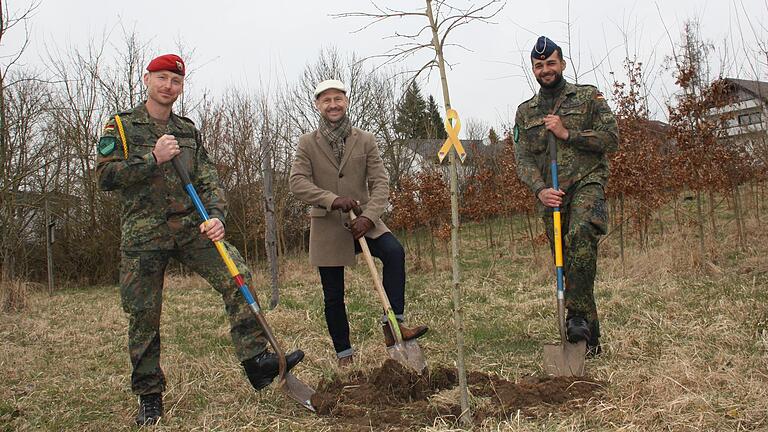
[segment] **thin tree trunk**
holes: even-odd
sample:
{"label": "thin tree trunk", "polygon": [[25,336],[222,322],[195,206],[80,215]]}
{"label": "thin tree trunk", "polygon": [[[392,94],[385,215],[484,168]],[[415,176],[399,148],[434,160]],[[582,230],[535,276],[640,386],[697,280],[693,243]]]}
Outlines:
{"label": "thin tree trunk", "polygon": [[745,240],[745,231],[742,218],[741,210],[741,206],[739,194],[739,187],[737,184],[732,190],[733,195],[734,207],[734,211],[735,217],[737,224],[738,242],[738,246],[739,250],[744,250]]}
{"label": "thin tree trunk", "polygon": [[619,239],[620,253],[622,265],[622,272],[624,268],[625,256],[624,229],[624,215],[625,217],[624,209],[624,194],[621,192],[619,200],[619,212],[620,216],[619,225]]}
{"label": "thin tree trunk", "polygon": [[[452,294],[454,306],[454,316],[456,331],[457,355],[457,364],[459,383],[461,408],[460,421],[464,427],[469,428],[473,422],[469,406],[467,381],[464,357],[464,338],[463,309],[461,305],[460,267],[459,256],[459,221],[457,164],[455,151],[449,150],[450,169],[451,213],[451,245],[452,279],[453,285]],[[432,32],[432,42],[437,58],[446,110],[451,108],[446,72],[441,43],[438,34],[437,26],[433,14],[431,0],[426,0],[426,12]]]}
{"label": "thin tree trunk", "polygon": [[697,211],[698,227],[699,243],[700,255],[701,259],[700,264],[703,264],[705,257],[704,231],[704,218],[702,206],[701,192],[697,190],[696,195]]}
{"label": "thin tree trunk", "polygon": [[489,240],[491,252],[495,255],[495,243],[493,237],[494,237],[493,226],[493,219],[491,218],[490,217],[488,226],[489,234]]}
{"label": "thin tree trunk", "polygon": [[417,257],[418,259],[419,265],[421,265],[422,257],[422,252],[421,239],[420,232],[422,229],[417,227],[414,233],[416,244]]}
{"label": "thin tree trunk", "polygon": [[755,193],[753,194],[754,198],[754,204],[753,213],[756,221],[759,227],[761,222],[760,218],[762,198],[763,197],[762,193],[763,189],[762,183],[757,185]]}
{"label": "thin tree trunk", "polygon": [[537,248],[535,243],[535,239],[529,211],[526,211],[526,219],[528,231],[531,247],[532,248],[535,260],[538,263],[539,260]]}
{"label": "thin tree trunk", "polygon": [[280,223],[277,230],[277,242],[278,254],[281,256],[285,256],[286,252],[286,247],[284,227]]}
{"label": "thin tree trunk", "polygon": [[715,216],[715,201],[713,191],[709,189],[708,193],[709,207],[709,215],[711,228],[713,237],[715,237],[717,230]]}
{"label": "thin tree trunk", "polygon": [[648,218],[647,216],[643,216],[641,220],[642,240],[641,246],[644,251],[648,250],[647,249],[648,237],[648,224],[649,226]]}
{"label": "thin tree trunk", "polygon": [[663,239],[665,235],[665,228],[664,223],[660,214],[657,213],[656,218],[657,223],[659,228],[660,238]]}
{"label": "thin tree trunk", "polygon": [[435,276],[437,275],[436,260],[436,254],[435,237],[434,232],[430,227],[430,253],[432,268],[433,275]]}

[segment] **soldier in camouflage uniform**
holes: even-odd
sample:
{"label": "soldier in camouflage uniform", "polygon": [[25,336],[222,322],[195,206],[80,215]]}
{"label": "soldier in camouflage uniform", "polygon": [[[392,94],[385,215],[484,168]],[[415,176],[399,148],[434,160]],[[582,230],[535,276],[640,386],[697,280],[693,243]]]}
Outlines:
{"label": "soldier in camouflage uniform", "polygon": [[[588,356],[600,354],[600,328],[593,290],[596,270],[598,240],[607,231],[607,215],[604,191],[608,181],[609,169],[606,154],[618,150],[618,130],[616,120],[604,98],[595,86],[587,85],[575,85],[565,81],[562,74],[566,66],[560,47],[542,35],[531,52],[533,73],[542,87],[538,93],[518,107],[513,132],[518,176],[538,198],[537,206],[542,214],[548,237],[553,250],[553,207],[561,207],[564,250],[565,296],[567,310],[567,336],[570,342],[587,341]],[[558,153],[557,157],[559,190],[552,189],[549,148],[546,140],[549,133],[554,134]]]}
{"label": "soldier in camouflage uniform", "polygon": [[[99,141],[97,173],[100,189],[107,191],[117,191],[122,207],[120,289],[122,307],[129,316],[129,352],[132,365],[131,385],[133,393],[140,396],[140,406],[136,421],[139,425],[155,424],[163,414],[162,393],[165,389],[165,378],[160,366],[160,322],[164,274],[170,258],[174,258],[205,278],[222,296],[230,322],[230,332],[236,352],[253,387],[258,390],[269,384],[278,373],[277,355],[267,352],[263,331],[230,276],[212,242],[223,240],[225,231],[226,203],[223,192],[219,186],[216,171],[201,143],[200,134],[191,120],[171,113],[172,105],[183,90],[184,62],[176,55],[163,55],[151,61],[144,76],[148,98],[146,102],[110,118]],[[212,219],[208,224],[203,225],[170,162],[173,157],[180,158]],[[247,281],[253,276],[236,248],[224,242],[230,256]],[[304,355],[298,350],[287,356],[289,369],[298,363]]]}

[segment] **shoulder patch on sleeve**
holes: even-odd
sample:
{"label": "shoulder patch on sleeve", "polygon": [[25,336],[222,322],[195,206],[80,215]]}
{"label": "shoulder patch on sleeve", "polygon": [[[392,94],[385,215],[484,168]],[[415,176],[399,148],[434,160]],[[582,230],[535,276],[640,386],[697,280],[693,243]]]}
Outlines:
{"label": "shoulder patch on sleeve", "polygon": [[107,156],[113,153],[116,147],[116,138],[113,136],[105,135],[100,138],[98,146],[98,151],[101,156]]}
{"label": "shoulder patch on sleeve", "polygon": [[519,139],[519,127],[516,123],[513,129],[513,137],[514,143],[518,143]]}

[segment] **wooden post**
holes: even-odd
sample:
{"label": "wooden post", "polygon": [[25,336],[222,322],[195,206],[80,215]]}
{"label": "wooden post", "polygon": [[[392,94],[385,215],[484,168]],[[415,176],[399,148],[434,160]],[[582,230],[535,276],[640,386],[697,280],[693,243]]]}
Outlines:
{"label": "wooden post", "polygon": [[[459,380],[461,411],[460,420],[464,427],[471,427],[472,419],[468,401],[468,391],[464,355],[464,341],[463,310],[461,304],[460,267],[459,256],[459,222],[458,199],[458,181],[456,155],[455,149],[449,149],[450,177],[451,221],[451,252],[452,274],[452,294],[454,306],[454,317],[456,332],[457,354],[457,365]],[[426,12],[432,32],[432,43],[437,56],[444,100],[446,110],[451,108],[445,65],[442,48],[438,34],[437,27],[432,8],[431,0],[426,0]]]}
{"label": "wooden post", "polygon": [[52,293],[54,289],[54,268],[52,246],[55,240],[54,237],[54,231],[55,223],[51,221],[48,202],[48,198],[46,196],[45,203],[45,211],[44,211],[46,239],[47,268],[48,284],[48,292]]}
{"label": "wooden post", "polygon": [[270,302],[270,308],[274,308],[278,305],[279,301],[278,266],[277,255],[277,229],[275,215],[275,208],[273,186],[272,153],[272,145],[263,138],[262,145],[264,152],[262,160],[262,170],[264,201],[265,223],[265,246],[267,258],[270,270],[272,292]]}

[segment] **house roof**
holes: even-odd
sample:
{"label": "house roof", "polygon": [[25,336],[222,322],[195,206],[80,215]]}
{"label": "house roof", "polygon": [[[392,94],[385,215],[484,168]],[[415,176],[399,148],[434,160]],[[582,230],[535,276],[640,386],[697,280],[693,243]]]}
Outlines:
{"label": "house roof", "polygon": [[[445,141],[445,139],[409,139],[405,141],[405,145],[410,149],[421,156],[426,159],[436,159],[438,151]],[[493,155],[500,151],[503,147],[503,142],[500,142],[495,145],[485,145],[482,140],[459,140],[467,153],[467,157],[471,159],[480,155]]]}
{"label": "house roof", "polygon": [[746,80],[734,78],[725,78],[722,80],[730,83],[739,87],[756,97],[761,99],[766,102],[768,102],[768,82],[759,81],[755,80]]}

